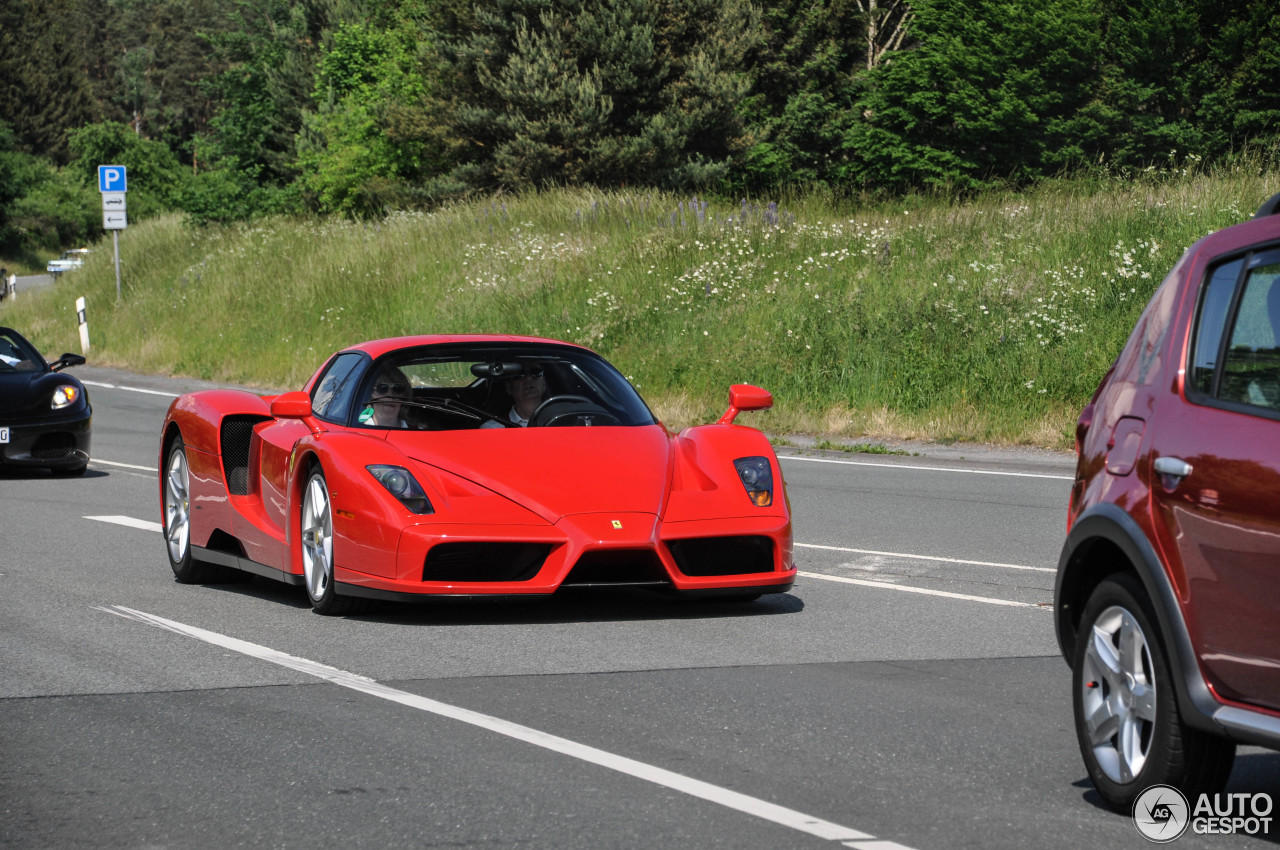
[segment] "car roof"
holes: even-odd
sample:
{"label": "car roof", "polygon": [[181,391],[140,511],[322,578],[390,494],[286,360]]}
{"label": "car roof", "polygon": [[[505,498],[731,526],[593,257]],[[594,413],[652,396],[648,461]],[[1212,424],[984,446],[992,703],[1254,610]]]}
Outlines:
{"label": "car roof", "polygon": [[434,335],[418,335],[372,340],[347,347],[343,351],[358,351],[366,353],[375,359],[395,350],[424,346],[461,343],[476,344],[503,343],[530,343],[566,346],[586,351],[584,346],[553,339],[513,335],[489,334],[436,334]]}

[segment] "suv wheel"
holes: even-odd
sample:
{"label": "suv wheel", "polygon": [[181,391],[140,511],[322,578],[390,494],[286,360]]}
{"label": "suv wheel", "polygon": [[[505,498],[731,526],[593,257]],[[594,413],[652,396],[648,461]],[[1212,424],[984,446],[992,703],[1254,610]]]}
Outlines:
{"label": "suv wheel", "polygon": [[1182,723],[1172,676],[1147,593],[1133,575],[1121,574],[1109,578],[1096,588],[1084,609],[1073,658],[1073,702],[1077,736],[1089,777],[1104,800],[1116,810],[1129,812],[1136,797],[1150,786],[1167,783],[1194,800],[1201,793],[1216,793],[1225,785],[1234,760],[1235,744],[1190,728]]}

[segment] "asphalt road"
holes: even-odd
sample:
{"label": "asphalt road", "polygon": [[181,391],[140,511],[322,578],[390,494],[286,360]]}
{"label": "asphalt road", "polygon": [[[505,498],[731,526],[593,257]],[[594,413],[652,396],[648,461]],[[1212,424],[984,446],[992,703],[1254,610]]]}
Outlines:
{"label": "asphalt road", "polygon": [[13,295],[15,298],[20,297],[25,293],[29,293],[39,289],[47,288],[51,286],[55,283],[55,277],[50,274],[37,274],[39,275],[16,276],[14,283],[15,288]]}
{"label": "asphalt road", "polygon": [[[312,615],[302,590],[271,582],[201,587],[174,584],[158,531],[157,444],[159,424],[172,394],[197,384],[82,368],[95,409],[94,460],[84,478],[7,474],[0,485],[0,847],[227,847],[812,848],[1147,847],[1129,817],[1103,810],[1084,773],[1071,728],[1068,669],[1056,653],[1049,608],[1071,470],[1069,457],[953,448],[889,457],[784,450],[783,465],[794,510],[800,580],[792,592],[745,605],[674,601],[637,592],[569,596],[534,605],[384,606],[356,619]],[[1280,795],[1280,754],[1245,748],[1227,790]],[[1177,846],[1216,848],[1264,846],[1263,839],[1186,834]]]}

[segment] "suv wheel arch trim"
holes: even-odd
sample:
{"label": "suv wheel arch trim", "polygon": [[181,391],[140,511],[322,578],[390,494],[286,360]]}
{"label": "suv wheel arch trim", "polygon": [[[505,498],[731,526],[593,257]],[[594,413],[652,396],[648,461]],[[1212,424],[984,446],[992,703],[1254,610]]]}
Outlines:
{"label": "suv wheel arch trim", "polygon": [[[1153,604],[1161,633],[1158,637],[1177,673],[1174,679],[1184,723],[1202,730],[1224,736],[1228,733],[1214,716],[1223,706],[1211,693],[1199,668],[1184,617],[1175,592],[1151,543],[1138,525],[1124,510],[1110,503],[1099,503],[1086,510],[1074,523],[1062,550],[1055,585],[1055,632],[1064,658],[1070,663],[1076,637],[1074,620],[1080,612],[1072,609],[1069,596],[1064,593],[1064,587],[1080,570],[1083,559],[1078,555],[1096,540],[1105,540],[1120,549],[1143,585]],[[1083,610],[1086,597],[1079,600],[1078,609]]]}

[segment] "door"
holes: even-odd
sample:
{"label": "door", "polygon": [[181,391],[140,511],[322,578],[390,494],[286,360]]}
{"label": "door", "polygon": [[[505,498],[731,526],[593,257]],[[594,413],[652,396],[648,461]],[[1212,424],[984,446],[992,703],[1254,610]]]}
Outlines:
{"label": "door", "polygon": [[1182,571],[1192,637],[1202,668],[1222,697],[1280,709],[1280,249],[1240,255],[1209,269],[1193,320],[1193,340],[1185,377],[1185,398],[1169,398],[1152,424],[1151,458],[1146,470],[1151,477],[1155,525],[1168,562]]}

